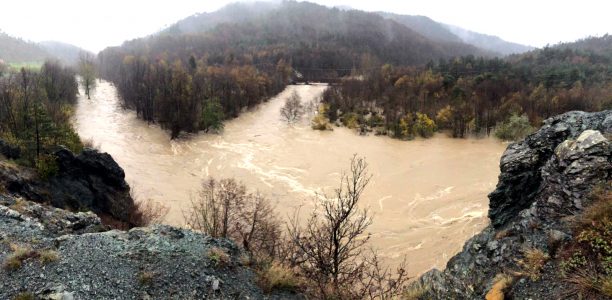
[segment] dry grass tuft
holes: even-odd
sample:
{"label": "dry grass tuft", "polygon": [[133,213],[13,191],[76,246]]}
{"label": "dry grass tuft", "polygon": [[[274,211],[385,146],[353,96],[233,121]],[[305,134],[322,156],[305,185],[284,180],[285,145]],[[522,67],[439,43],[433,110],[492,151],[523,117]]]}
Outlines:
{"label": "dry grass tuft", "polygon": [[501,230],[496,233],[495,238],[497,240],[504,239],[502,238],[508,237],[512,235],[512,231],[509,229],[504,229],[506,230]]}
{"label": "dry grass tuft", "polygon": [[524,259],[518,260],[518,263],[521,267],[524,275],[526,275],[533,281],[539,280],[541,274],[541,270],[549,259],[549,255],[543,251],[539,249],[535,248],[528,248],[523,250]]}
{"label": "dry grass tuft", "polygon": [[17,294],[14,298],[13,296],[13,300],[34,300],[36,299],[35,295],[29,292],[24,292]]}
{"label": "dry grass tuft", "polygon": [[48,249],[39,252],[39,259],[42,264],[45,264],[58,261],[59,259],[59,253],[53,250]]}
{"label": "dry grass tuft", "polygon": [[489,290],[485,296],[485,300],[503,300],[505,297],[505,291],[512,286],[514,278],[510,275],[499,273],[494,279],[494,283],[490,290]]}
{"label": "dry grass tuft", "polygon": [[403,291],[401,299],[404,300],[416,300],[423,299],[423,298],[427,292],[427,287],[426,287],[420,283],[415,283],[410,285]]}
{"label": "dry grass tuft", "polygon": [[151,285],[156,274],[154,272],[148,271],[141,271],[138,276],[138,280],[141,285]]}
{"label": "dry grass tuft", "polygon": [[295,291],[299,289],[302,284],[301,281],[295,273],[294,270],[287,266],[274,262],[262,271],[258,272],[259,278],[258,282],[263,291],[267,293],[276,290]]}
{"label": "dry grass tuft", "polygon": [[3,268],[8,271],[14,271],[20,269],[22,266],[24,261],[30,258],[35,258],[39,256],[39,253],[27,247],[21,247],[12,243],[10,246],[13,252],[13,253],[6,258],[3,265]]}
{"label": "dry grass tuft", "polygon": [[216,267],[223,267],[229,264],[230,262],[230,257],[223,249],[216,247],[212,247],[208,252],[208,258],[214,263]]}

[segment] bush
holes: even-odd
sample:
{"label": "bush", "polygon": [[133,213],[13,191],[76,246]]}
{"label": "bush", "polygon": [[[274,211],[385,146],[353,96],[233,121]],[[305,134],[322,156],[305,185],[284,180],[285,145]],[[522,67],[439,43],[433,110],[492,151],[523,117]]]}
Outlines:
{"label": "bush", "polygon": [[436,123],[425,114],[420,113],[416,113],[416,119],[412,131],[413,132],[424,138],[428,138],[433,136],[433,135],[436,130]]}
{"label": "bush", "polygon": [[511,287],[513,281],[513,277],[509,275],[503,274],[498,274],[494,279],[494,283],[490,289],[485,296],[485,300],[503,300],[505,297],[505,291]]}
{"label": "bush", "polygon": [[141,285],[151,285],[155,276],[155,273],[150,271],[141,271],[138,276],[138,280]]}
{"label": "bush", "polygon": [[602,295],[612,298],[612,192],[609,185],[602,187],[596,188],[591,196],[591,203],[574,221],[573,239],[562,250],[560,254],[562,260],[560,264],[562,275],[570,286],[566,294],[586,298],[598,298]]}
{"label": "bush", "polygon": [[322,114],[319,113],[314,116],[311,122],[311,128],[315,130],[322,130],[320,131],[328,130],[332,130],[332,128],[330,124],[328,119]]}
{"label": "bush", "polygon": [[213,262],[215,267],[223,267],[229,264],[230,262],[230,258],[228,254],[222,249],[217,247],[212,247],[208,252],[208,258]]}
{"label": "bush", "polygon": [[300,288],[301,284],[300,280],[295,273],[291,268],[276,262],[272,262],[274,263],[269,264],[260,271],[258,273],[259,279],[258,283],[264,292],[268,293],[275,290],[296,291]]}
{"label": "bush", "polygon": [[531,125],[527,116],[525,115],[520,116],[513,114],[509,119],[504,122],[498,124],[495,130],[494,134],[498,139],[513,141],[518,140],[523,138],[535,130]]}
{"label": "bush", "polygon": [[48,249],[40,252],[39,253],[39,259],[42,264],[47,264],[53,262],[55,262],[59,260],[59,255],[56,251]]}
{"label": "bush", "polygon": [[160,223],[168,213],[169,209],[168,207],[158,202],[151,200],[137,200],[132,196],[134,203],[132,207],[129,212],[128,216],[130,225],[137,227],[142,227],[147,226],[153,224]]}
{"label": "bush", "polygon": [[3,266],[5,270],[10,271],[14,271],[20,269],[24,261],[30,258],[34,258],[39,256],[39,253],[27,247],[22,247],[15,245],[11,245],[11,248],[14,252],[8,256],[5,260]]}
{"label": "bush", "polygon": [[541,250],[534,248],[528,248],[523,250],[523,254],[524,258],[518,261],[518,263],[521,267],[524,275],[528,276],[533,282],[539,280],[541,274],[541,270],[549,259],[549,255]]}
{"label": "bush", "polygon": [[53,155],[42,154],[36,161],[36,169],[39,176],[44,180],[46,180],[55,175],[56,175],[59,170],[59,168],[56,161],[56,157]]}
{"label": "bush", "polygon": [[18,294],[12,299],[15,300],[35,300],[36,298],[37,297],[33,294],[29,292],[23,292]]}
{"label": "bush", "polygon": [[342,115],[341,120],[342,124],[346,127],[352,129],[354,129],[358,127],[359,125],[358,119],[359,119],[358,115],[356,113],[350,112],[351,113],[346,113]]}

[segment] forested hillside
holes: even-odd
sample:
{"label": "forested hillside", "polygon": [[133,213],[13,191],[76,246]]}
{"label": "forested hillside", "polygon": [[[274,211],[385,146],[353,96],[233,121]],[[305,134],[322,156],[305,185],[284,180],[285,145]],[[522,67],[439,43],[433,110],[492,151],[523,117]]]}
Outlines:
{"label": "forested hillside", "polygon": [[476,58],[472,56],[440,61],[421,68],[409,68],[386,65],[372,72],[363,80],[345,80],[341,85],[329,89],[324,96],[325,108],[324,113],[331,121],[340,120],[349,127],[360,127],[364,130],[372,129],[381,134],[387,134],[400,138],[411,138],[418,135],[428,137],[437,129],[450,129],[454,137],[462,137],[469,134],[488,134],[496,128],[500,137],[512,139],[528,133],[530,125],[539,125],[542,119],[571,110],[595,111],[612,108],[612,47],[602,47],[610,38],[606,36],[575,43],[550,47],[511,57],[507,60]]}
{"label": "forested hillside", "polygon": [[0,32],[0,59],[6,62],[41,62],[48,57],[48,53],[39,45],[35,43],[26,41],[25,40],[13,37],[1,31]]}
{"label": "forested hillside", "polygon": [[[283,2],[278,8],[244,22],[219,24],[206,32],[176,33],[172,30],[124,43],[121,47],[108,48],[99,54],[101,75],[115,83],[127,106],[135,109],[140,117],[149,121],[157,121],[175,137],[182,131],[219,129],[219,119],[237,116],[243,108],[258,104],[278,92],[293,79],[328,81],[374,69],[385,63],[403,66],[424,64],[429,61],[461,55],[485,54],[473,46],[460,43],[437,43],[394,21],[385,19],[373,13],[339,10],[305,2]],[[204,20],[211,15],[207,14],[189,20],[192,27],[207,28],[206,24],[195,25],[198,18]],[[251,14],[255,16],[266,9]],[[182,23],[174,26],[179,29]]]}

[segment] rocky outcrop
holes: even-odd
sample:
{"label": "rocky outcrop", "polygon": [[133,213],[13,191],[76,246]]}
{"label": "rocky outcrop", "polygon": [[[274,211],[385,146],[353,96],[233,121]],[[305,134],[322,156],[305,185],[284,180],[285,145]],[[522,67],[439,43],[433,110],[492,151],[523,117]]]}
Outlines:
{"label": "rocky outcrop", "polygon": [[569,139],[575,139],[586,130],[596,130],[606,134],[612,131],[612,118],[610,110],[596,113],[589,113],[573,111],[546,120],[542,128],[521,141],[510,145],[501,158],[500,168],[501,172],[496,189],[489,196],[490,202],[489,217],[494,227],[500,227],[516,216],[518,212],[530,206],[538,193],[544,177],[541,173],[542,167],[553,157],[556,146]]}
{"label": "rocky outcrop", "polygon": [[58,169],[56,174],[45,180],[38,179],[34,172],[20,168],[15,168],[4,163],[0,168],[0,182],[6,187],[8,191],[38,202],[48,203],[56,207],[77,210],[90,210],[97,213],[109,215],[121,221],[128,221],[130,208],[135,204],[130,195],[130,186],[126,183],[123,169],[106,153],[101,153],[93,149],[86,149],[76,156],[67,149],[61,148],[54,153]]}
{"label": "rocky outcrop", "polygon": [[[267,298],[256,284],[255,274],[245,265],[249,262],[242,254],[241,250],[228,240],[216,239],[188,230],[159,225],[127,231],[108,230],[94,213],[74,213],[38,204],[10,196],[0,195],[0,274],[0,299],[12,299],[18,295],[30,294],[40,299],[261,299]],[[28,255],[24,257],[19,267],[9,269],[6,264],[16,252],[16,248],[27,249]],[[292,299],[295,295],[282,296],[278,298]],[[218,253],[227,253],[227,258],[220,257]]]}
{"label": "rocky outcrop", "polygon": [[[550,255],[554,255],[556,245],[571,238],[572,233],[568,219],[578,213],[588,204],[590,194],[595,187],[609,183],[612,176],[612,147],[608,138],[612,132],[612,110],[598,113],[571,112],[549,119],[541,129],[520,142],[510,145],[501,159],[501,173],[496,190],[489,195],[491,225],[465,243],[462,251],[449,261],[444,271],[432,270],[420,277],[416,283],[427,287],[428,292],[425,298],[442,299],[483,299],[486,294],[499,279],[499,274],[524,274],[522,262],[528,251],[536,249]],[[516,299],[556,299],[561,297],[565,288],[556,262],[550,261],[543,266],[539,280],[531,280],[519,275],[505,293]]]}

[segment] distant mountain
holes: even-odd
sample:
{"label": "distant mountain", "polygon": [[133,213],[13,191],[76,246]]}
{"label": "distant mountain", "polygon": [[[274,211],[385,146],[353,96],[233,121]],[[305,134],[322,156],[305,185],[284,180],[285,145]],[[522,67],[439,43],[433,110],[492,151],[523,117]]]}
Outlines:
{"label": "distant mountain", "polygon": [[236,54],[245,51],[267,53],[281,50],[276,56],[283,55],[295,65],[311,68],[335,68],[350,69],[358,66],[363,55],[372,55],[378,62],[400,65],[424,64],[430,60],[465,55],[486,55],[491,54],[457,39],[453,41],[430,39],[403,24],[369,12],[331,8],[307,2],[282,1],[275,2],[233,3],[214,12],[194,15],[179,21],[165,30],[144,39],[138,39],[124,44],[123,49],[138,49],[154,53],[161,53],[167,51],[182,58],[193,53],[207,53],[212,57],[225,54],[230,51]]}
{"label": "distant mountain", "polygon": [[426,16],[402,15],[385,12],[376,12],[385,18],[393,20],[408,27],[429,39],[439,42],[462,43],[466,43],[495,54],[504,56],[506,55],[523,53],[535,49],[532,47],[505,41],[498,37],[475,32],[458,27],[437,22]]}
{"label": "distant mountain", "polygon": [[385,12],[376,12],[385,18],[393,20],[408,27],[426,37],[434,41],[443,42],[453,42],[460,43],[464,41],[454,34],[444,25],[433,20],[426,16],[406,15],[402,15]]}
{"label": "distant mountain", "polygon": [[76,46],[70,44],[54,41],[47,41],[39,43],[24,40],[20,38],[14,37],[0,31],[0,59],[8,63],[41,63],[47,59],[56,59],[68,66],[73,66],[77,63],[80,53],[87,51]]}
{"label": "distant mountain", "polygon": [[68,66],[76,66],[79,60],[81,53],[91,53],[87,51],[74,45],[61,42],[53,41],[45,41],[38,44],[51,56],[59,60],[64,64]]}
{"label": "distant mountain", "polygon": [[449,31],[456,35],[463,41],[467,43],[486,50],[499,53],[503,55],[518,54],[530,51],[536,48],[533,47],[506,41],[496,36],[488,35],[479,33],[451,25],[445,24]]}
{"label": "distant mountain", "polygon": [[40,62],[48,57],[48,53],[39,45],[35,43],[11,36],[1,31],[0,32],[0,58],[6,62]]}

